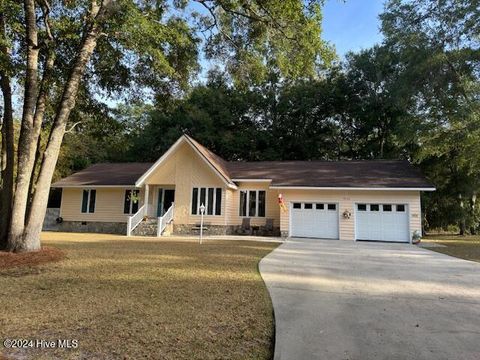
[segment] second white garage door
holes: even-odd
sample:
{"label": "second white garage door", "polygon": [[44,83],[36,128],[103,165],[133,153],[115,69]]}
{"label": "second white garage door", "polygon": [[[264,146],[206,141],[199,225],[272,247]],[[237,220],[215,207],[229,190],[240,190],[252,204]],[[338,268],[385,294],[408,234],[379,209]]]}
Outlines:
{"label": "second white garage door", "polygon": [[356,240],[390,241],[388,242],[409,242],[409,225],[408,206],[405,204],[356,204]]}
{"label": "second white garage door", "polygon": [[327,239],[338,239],[339,235],[338,212],[338,207],[336,203],[297,202],[291,203],[291,237],[303,237]]}

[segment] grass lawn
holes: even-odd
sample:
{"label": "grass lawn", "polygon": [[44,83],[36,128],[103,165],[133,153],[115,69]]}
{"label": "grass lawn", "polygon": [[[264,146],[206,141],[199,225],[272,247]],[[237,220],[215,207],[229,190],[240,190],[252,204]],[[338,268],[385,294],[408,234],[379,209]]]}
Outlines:
{"label": "grass lawn", "polygon": [[460,258],[476,261],[480,262],[480,235],[472,236],[446,235],[427,235],[421,242],[431,242],[445,245],[445,247],[436,247],[428,248],[431,250],[439,252]]}
{"label": "grass lawn", "polygon": [[91,234],[43,233],[43,245],[60,249],[66,253],[66,259],[32,268],[19,267],[0,269],[0,339],[77,339],[79,344],[78,349],[36,350],[6,350],[0,344],[0,357],[15,358],[136,359],[140,358],[175,359],[260,359],[271,358],[274,328],[272,307],[268,293],[258,271],[258,261],[279,244],[242,241],[208,241],[202,245],[190,240],[127,239],[121,236]]}

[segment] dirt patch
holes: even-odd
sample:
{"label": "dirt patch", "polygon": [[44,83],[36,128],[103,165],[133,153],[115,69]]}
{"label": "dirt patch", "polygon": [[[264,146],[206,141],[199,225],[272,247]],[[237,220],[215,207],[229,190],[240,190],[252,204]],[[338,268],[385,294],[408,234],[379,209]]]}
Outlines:
{"label": "dirt patch", "polygon": [[0,270],[4,270],[9,269],[23,267],[33,267],[44,264],[52,262],[57,262],[65,258],[65,252],[57,248],[53,247],[42,247],[42,249],[38,251],[21,253],[0,252]]}

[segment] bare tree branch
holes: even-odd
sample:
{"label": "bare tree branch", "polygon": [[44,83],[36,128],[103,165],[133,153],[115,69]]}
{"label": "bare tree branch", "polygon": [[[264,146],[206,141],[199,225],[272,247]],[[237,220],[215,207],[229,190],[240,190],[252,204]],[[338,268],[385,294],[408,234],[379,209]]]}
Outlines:
{"label": "bare tree branch", "polygon": [[77,121],[79,122],[74,123],[69,129],[65,131],[66,135],[68,133],[71,133],[75,128],[76,127],[82,123],[82,121]]}

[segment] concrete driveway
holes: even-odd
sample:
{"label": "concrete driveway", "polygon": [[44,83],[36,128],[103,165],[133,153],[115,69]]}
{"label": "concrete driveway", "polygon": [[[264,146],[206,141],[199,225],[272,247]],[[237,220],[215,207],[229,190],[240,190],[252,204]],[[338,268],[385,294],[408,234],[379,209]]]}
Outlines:
{"label": "concrete driveway", "polygon": [[323,240],[289,240],[263,259],[260,264],[260,272],[266,283],[272,298],[275,313],[276,329],[275,359],[436,359],[480,359],[480,264],[451,257],[420,248],[413,245]]}

